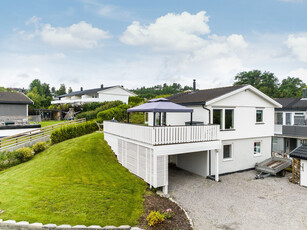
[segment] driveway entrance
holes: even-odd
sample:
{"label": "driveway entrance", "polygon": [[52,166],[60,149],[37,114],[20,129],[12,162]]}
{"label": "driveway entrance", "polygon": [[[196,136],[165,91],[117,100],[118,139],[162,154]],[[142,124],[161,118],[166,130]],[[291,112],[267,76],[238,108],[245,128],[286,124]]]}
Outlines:
{"label": "driveway entrance", "polygon": [[220,177],[221,182],[212,181],[180,169],[169,167],[169,194],[186,210],[193,221],[196,230],[213,229],[223,229],[227,230],[244,229],[307,229],[307,188],[301,187],[288,181],[290,174],[283,178],[275,177],[269,177],[262,180],[254,180],[255,171],[250,171],[232,174]]}

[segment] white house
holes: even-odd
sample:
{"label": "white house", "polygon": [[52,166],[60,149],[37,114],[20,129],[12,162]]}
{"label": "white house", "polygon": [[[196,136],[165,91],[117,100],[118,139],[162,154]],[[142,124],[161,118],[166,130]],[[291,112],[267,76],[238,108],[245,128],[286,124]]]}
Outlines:
{"label": "white house", "polygon": [[102,84],[100,88],[99,88],[84,90],[81,86],[81,90],[58,96],[58,100],[53,101],[50,103],[55,104],[81,104],[93,102],[97,102],[114,101],[118,100],[122,101],[127,104],[128,102],[129,96],[137,96],[137,95],[122,87],[123,86],[118,86],[104,87]]}
{"label": "white house", "polygon": [[143,126],[111,122],[104,122],[105,139],[117,155],[120,162],[132,172],[142,178],[151,185],[155,187],[163,187],[164,192],[167,193],[168,181],[168,163],[173,161],[178,167],[205,177],[215,176],[215,180],[219,180],[219,174],[229,173],[254,168],[256,163],[263,161],[271,156],[271,144],[274,133],[274,109],[282,106],[277,102],[250,85],[243,85],[201,90],[177,94],[169,97],[170,101],[184,106],[193,110],[191,123],[191,113],[161,112],[150,112],[148,116],[148,126]]}
{"label": "white house", "polygon": [[303,98],[279,98],[275,99],[278,103],[282,104],[283,108],[275,108],[275,135],[273,139],[273,151],[277,153],[289,153],[297,147],[301,145],[303,141],[307,139],[307,99],[304,95]]}

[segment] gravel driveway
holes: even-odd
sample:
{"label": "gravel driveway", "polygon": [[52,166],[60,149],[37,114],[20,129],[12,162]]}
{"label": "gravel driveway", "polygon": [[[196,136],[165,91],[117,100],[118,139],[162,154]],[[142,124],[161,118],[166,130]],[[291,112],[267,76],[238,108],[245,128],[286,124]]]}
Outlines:
{"label": "gravel driveway", "polygon": [[169,173],[169,192],[172,198],[176,200],[188,213],[192,219],[196,230],[227,229],[225,230],[246,229],[307,229],[307,189],[291,183],[287,180],[291,175],[288,173],[285,178],[271,177],[254,181],[255,171],[250,171],[232,174],[220,177],[222,182],[215,182],[179,169],[170,168]]}

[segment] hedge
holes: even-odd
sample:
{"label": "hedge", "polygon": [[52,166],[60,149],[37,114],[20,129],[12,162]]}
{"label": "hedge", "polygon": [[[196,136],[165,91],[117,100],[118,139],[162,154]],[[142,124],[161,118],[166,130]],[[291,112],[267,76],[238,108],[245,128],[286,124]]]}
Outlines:
{"label": "hedge", "polygon": [[102,122],[105,120],[112,120],[113,118],[118,121],[125,121],[123,120],[127,119],[127,110],[130,106],[123,104],[125,105],[122,105],[112,108],[109,109],[98,113],[97,116],[97,120],[98,122]]}
{"label": "hedge", "polygon": [[97,118],[97,114],[100,112],[123,104],[123,102],[121,101],[107,101],[109,102],[98,103],[102,105],[100,106],[94,110],[89,110],[90,108],[94,108],[97,104],[86,107],[87,112],[84,112],[77,114],[76,119],[85,118],[87,119],[85,120],[92,120]]}
{"label": "hedge", "polygon": [[51,144],[54,144],[70,139],[87,134],[91,133],[97,130],[98,130],[98,128],[97,124],[93,121],[89,121],[87,122],[78,124],[74,124],[66,125],[62,126],[51,133],[50,140],[51,140]]}

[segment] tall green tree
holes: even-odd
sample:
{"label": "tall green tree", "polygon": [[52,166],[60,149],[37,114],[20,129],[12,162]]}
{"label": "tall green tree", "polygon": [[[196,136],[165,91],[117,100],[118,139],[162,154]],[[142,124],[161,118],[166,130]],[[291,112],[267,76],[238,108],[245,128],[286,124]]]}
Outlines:
{"label": "tall green tree", "polygon": [[278,91],[279,85],[279,81],[277,77],[272,73],[265,71],[266,72],[262,72],[259,70],[252,70],[254,71],[242,72],[238,73],[235,77],[234,85],[238,85],[249,84],[253,86],[261,91],[271,97],[277,97],[279,93]]}
{"label": "tall green tree", "polygon": [[284,97],[288,98],[293,97],[302,97],[302,91],[306,86],[306,84],[299,78],[291,77],[289,76],[285,79],[283,79],[281,84],[279,88],[279,97],[284,98]]}
{"label": "tall green tree", "polygon": [[74,92],[73,91],[71,87],[70,86],[68,89],[68,93]]}
{"label": "tall green tree", "polygon": [[43,95],[43,88],[40,80],[38,79],[34,79],[30,84],[29,91],[32,91],[36,86],[37,92],[39,95]]}
{"label": "tall green tree", "polygon": [[56,95],[58,96],[61,95],[66,94],[66,88],[64,84],[61,84],[59,90],[56,91]]}

